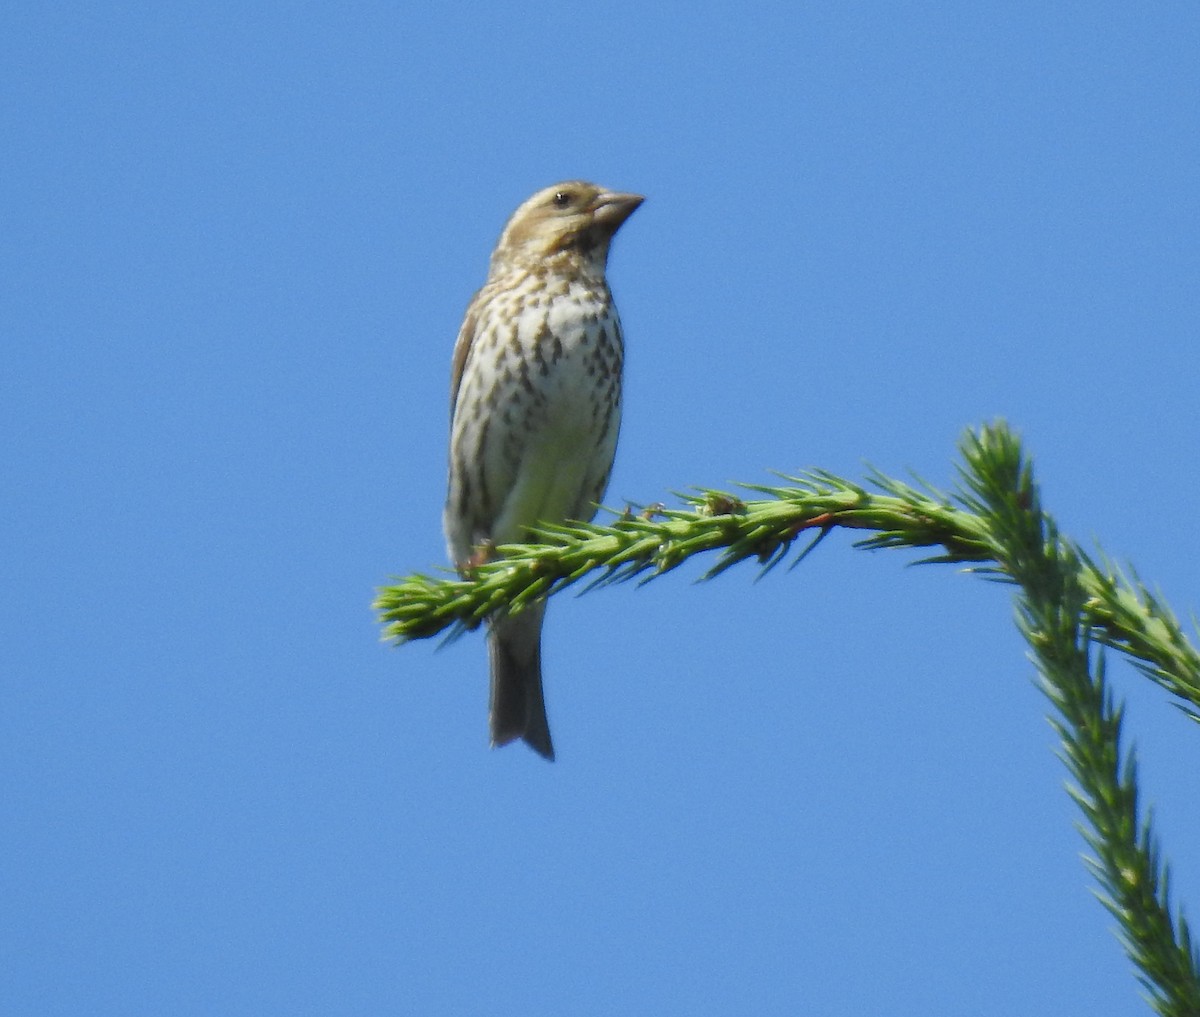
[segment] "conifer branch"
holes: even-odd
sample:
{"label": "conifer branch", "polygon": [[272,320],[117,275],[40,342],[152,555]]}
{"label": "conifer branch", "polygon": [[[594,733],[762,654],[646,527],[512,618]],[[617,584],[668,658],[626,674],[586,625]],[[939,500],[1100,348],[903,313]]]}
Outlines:
{"label": "conifer branch", "polygon": [[[860,548],[937,548],[937,552],[916,562],[968,565],[971,571],[1002,582],[1013,580],[996,556],[984,520],[968,501],[874,473],[867,479],[876,492],[824,471],[811,471],[774,486],[747,485],[745,490],[768,497],[748,501],[728,492],[705,488],[681,497],[687,508],[671,509],[656,505],[636,513],[628,509],[607,523],[579,523],[539,529],[540,543],[500,545],[494,559],[475,568],[470,576],[414,574],[380,590],[374,606],[384,625],[384,638],[399,644],[448,632],[451,637],[478,626],[488,614],[505,605],[517,609],[535,599],[587,580],[586,590],[639,577],[642,584],[673,570],[695,555],[716,551],[717,561],[700,577],[707,580],[748,559],[757,559],[765,573],[786,559],[798,540],[804,545],[793,566],[834,528],[874,531],[854,545]],[[1083,608],[1094,639],[1129,656],[1142,671],[1177,697],[1187,713],[1200,720],[1200,656],[1171,610],[1156,596],[1101,555],[1097,562],[1071,544],[1080,567],[1080,582],[1087,595]]]}
{"label": "conifer branch", "polygon": [[1100,554],[1094,560],[1061,534],[1043,508],[1030,466],[1016,437],[1001,423],[968,433],[963,442],[962,491],[953,498],[925,485],[918,488],[875,472],[868,479],[874,491],[821,470],[783,478],[782,485],[746,487],[759,499],[706,489],[682,497],[685,508],[652,507],[620,514],[611,522],[544,527],[535,534],[541,542],[497,547],[495,558],[465,577],[414,575],[380,591],[375,606],[385,626],[385,638],[399,643],[474,628],[499,607],[514,610],[587,579],[587,589],[638,578],[642,584],[669,572],[696,555],[713,551],[717,559],[700,578],[709,579],[748,559],[756,559],[764,573],[782,562],[799,542],[794,567],[835,527],[869,532],[856,547],[934,549],[917,563],[963,564],[972,572],[1016,586],[1017,619],[1056,715],[1050,720],[1063,741],[1062,755],[1076,784],[1069,789],[1087,821],[1083,834],[1095,856],[1087,861],[1101,886],[1101,900],[1119,921],[1122,940],[1158,1013],[1178,1017],[1200,1015],[1200,964],[1186,920],[1170,913],[1168,868],[1161,858],[1149,817],[1140,817],[1135,757],[1121,748],[1123,714],[1106,681],[1103,647],[1118,651],[1171,694],[1193,719],[1200,719],[1200,656],[1165,602]]}
{"label": "conifer branch", "polygon": [[[1106,681],[1103,649],[1092,653],[1093,640],[1127,651],[1152,666],[1163,641],[1159,632],[1148,638],[1144,630],[1113,638],[1098,633],[1096,605],[1110,602],[1096,596],[1094,566],[1058,534],[1054,521],[1043,511],[1031,468],[1014,436],[1004,427],[990,427],[963,440],[965,502],[987,524],[998,567],[1017,585],[1017,623],[1028,643],[1042,679],[1041,686],[1057,711],[1051,722],[1062,740],[1061,754],[1076,784],[1067,788],[1086,818],[1083,836],[1095,855],[1086,862],[1101,886],[1100,901],[1118,920],[1121,939],[1157,1012],[1167,1017],[1194,1017],[1200,1013],[1200,959],[1193,947],[1188,922],[1170,912],[1168,867],[1161,859],[1150,818],[1139,816],[1136,758],[1132,750],[1122,756],[1121,741],[1123,714]],[[1154,624],[1165,624],[1160,612],[1155,613]]]}

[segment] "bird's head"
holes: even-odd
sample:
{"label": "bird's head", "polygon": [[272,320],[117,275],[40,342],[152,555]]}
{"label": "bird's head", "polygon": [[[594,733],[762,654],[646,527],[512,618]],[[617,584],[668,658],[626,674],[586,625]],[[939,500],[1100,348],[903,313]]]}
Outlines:
{"label": "bird's head", "polygon": [[581,181],[569,181],[550,186],[536,193],[519,207],[508,221],[493,256],[493,267],[507,267],[513,264],[538,264],[553,260],[556,256],[581,257],[603,270],[612,236],[645,199],[640,195],[610,191],[593,184]]}

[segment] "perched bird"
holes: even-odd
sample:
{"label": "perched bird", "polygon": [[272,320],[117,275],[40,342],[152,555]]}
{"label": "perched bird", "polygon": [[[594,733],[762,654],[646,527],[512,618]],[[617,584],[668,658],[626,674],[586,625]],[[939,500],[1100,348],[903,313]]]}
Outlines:
{"label": "perched bird", "polygon": [[[491,258],[487,281],[470,302],[454,348],[451,387],[451,425],[448,492],[443,521],[451,561],[463,572],[487,560],[496,544],[527,540],[534,524],[591,519],[607,487],[620,425],[623,335],[605,274],[610,243],[616,231],[644,200],[641,195],[613,192],[583,181],[568,181],[540,190],[519,207],[506,224]],[[554,758],[542,687],[540,643],[545,605],[543,600],[513,614],[501,612],[488,619],[491,744],[496,747],[521,738],[548,760]]]}

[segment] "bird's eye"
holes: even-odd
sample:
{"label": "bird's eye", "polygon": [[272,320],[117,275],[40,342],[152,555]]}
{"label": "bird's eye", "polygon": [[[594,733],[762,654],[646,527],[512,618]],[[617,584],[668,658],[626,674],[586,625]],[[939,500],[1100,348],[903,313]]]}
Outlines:
{"label": "bird's eye", "polygon": [[561,208],[567,207],[572,201],[574,197],[573,193],[568,191],[557,191],[553,197],[553,202],[556,207]]}

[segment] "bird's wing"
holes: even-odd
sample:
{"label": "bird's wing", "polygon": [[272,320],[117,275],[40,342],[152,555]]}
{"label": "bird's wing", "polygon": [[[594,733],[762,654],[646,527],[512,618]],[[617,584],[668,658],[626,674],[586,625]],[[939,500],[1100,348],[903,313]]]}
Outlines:
{"label": "bird's wing", "polygon": [[457,400],[457,396],[467,359],[474,340],[478,321],[477,301],[473,300],[467,311],[455,344],[452,363],[450,408],[452,420]]}

